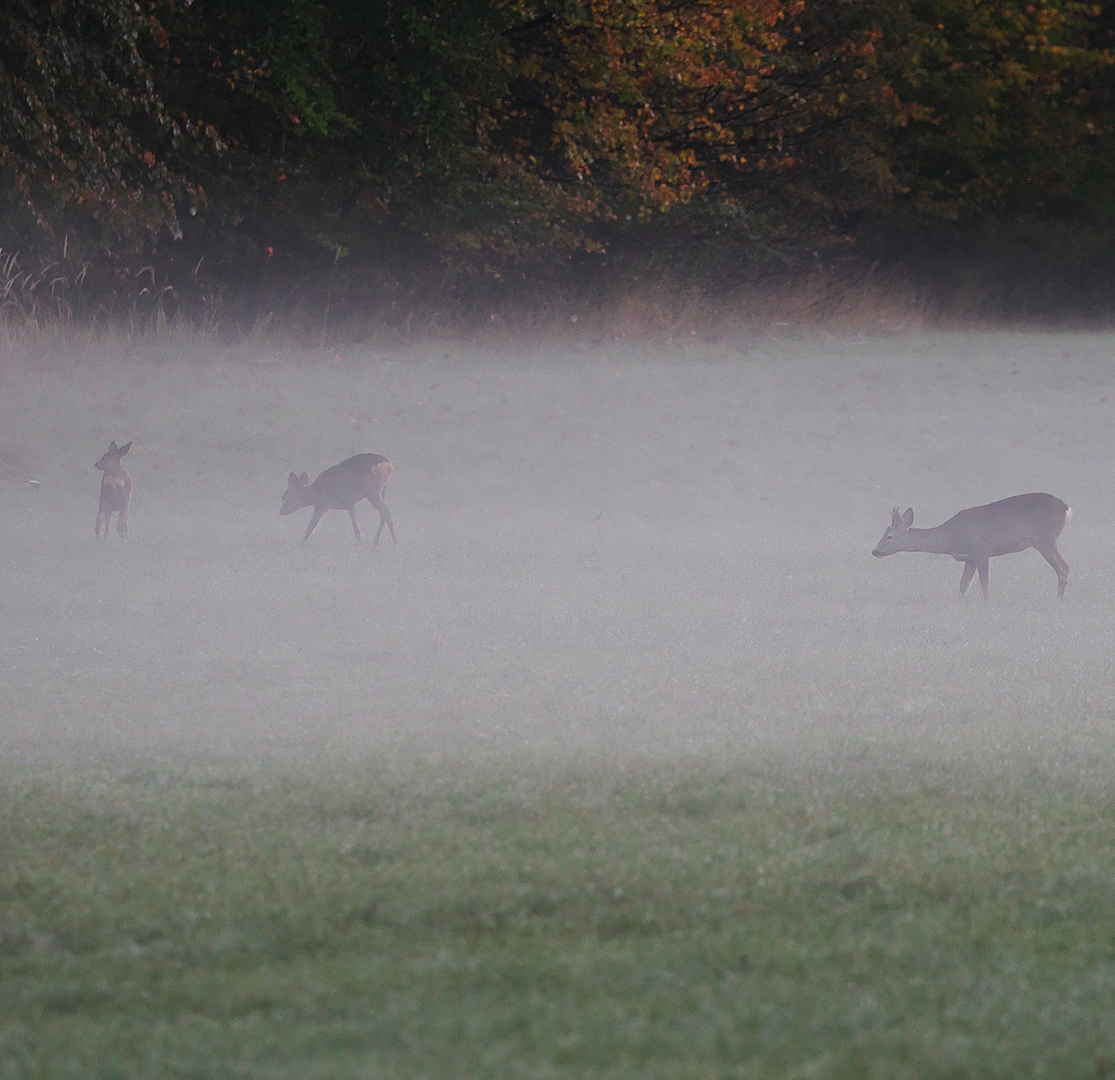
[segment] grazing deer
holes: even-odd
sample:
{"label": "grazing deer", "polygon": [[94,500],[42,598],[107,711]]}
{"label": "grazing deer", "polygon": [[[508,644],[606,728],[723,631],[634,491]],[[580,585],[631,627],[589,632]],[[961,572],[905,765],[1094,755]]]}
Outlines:
{"label": "grazing deer", "polygon": [[386,458],[375,454],[360,454],[345,460],[325,470],[310,484],[305,470],[300,477],[291,471],[288,481],[288,488],[283,496],[280,514],[287,515],[301,508],[313,505],[314,511],[303,538],[303,543],[309,538],[327,509],[347,509],[357,540],[362,541],[361,534],[355,511],[355,504],[366,497],[380,515],[380,523],[373,544],[378,545],[384,525],[389,529],[393,542],[397,545],[391,514],[382,498],[386,484],[394,468]]}
{"label": "grazing deer", "polygon": [[121,465],[119,460],[131,449],[131,441],[119,448],[113,440],[104,455],[95,463],[95,467],[104,472],[101,484],[99,507],[96,522],[96,536],[100,538],[102,526],[107,539],[112,512],[118,512],[117,526],[120,537],[126,538],[128,534],[127,522],[132,488],[131,478]]}
{"label": "grazing deer", "polygon": [[1063,598],[1069,575],[1069,567],[1056,547],[1057,538],[1072,516],[1072,509],[1059,499],[1046,493],[1030,493],[963,510],[936,528],[912,529],[913,512],[910,507],[901,516],[897,508],[892,509],[892,522],[871,554],[880,558],[901,551],[911,551],[948,554],[965,563],[958,593],[962,598],[977,570],[985,601],[988,596],[988,559],[992,557],[1021,551],[1034,546],[1058,574],[1058,598]]}

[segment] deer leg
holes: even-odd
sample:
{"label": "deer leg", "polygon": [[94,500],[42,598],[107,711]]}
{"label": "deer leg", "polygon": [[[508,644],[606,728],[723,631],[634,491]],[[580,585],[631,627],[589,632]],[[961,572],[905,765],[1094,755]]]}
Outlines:
{"label": "deer leg", "polygon": [[[117,527],[118,533],[121,538],[127,538],[128,534],[128,510],[125,509],[117,513]],[[106,536],[107,534],[107,525],[106,527]]]}
{"label": "deer leg", "polygon": [[976,571],[976,564],[971,562],[966,562],[960,583],[959,596],[962,599]]}
{"label": "deer leg", "polygon": [[372,505],[380,514],[380,524],[376,534],[373,546],[378,545],[385,523],[388,528],[394,544],[397,546],[397,540],[393,525],[391,514],[381,496],[378,495],[374,496],[369,495],[368,498]]}
{"label": "deer leg", "polygon": [[977,566],[981,588],[984,596],[985,602],[988,598],[988,560],[985,558],[979,561]]}
{"label": "deer leg", "polygon": [[1069,567],[1054,544],[1047,548],[1037,547],[1037,549],[1056,572],[1058,577],[1058,598],[1063,599],[1069,576]]}
{"label": "deer leg", "polygon": [[303,543],[307,540],[315,529],[326,508],[315,506],[314,512],[303,538]]}
{"label": "deer leg", "polygon": [[355,510],[355,506],[349,508],[348,512],[351,520],[356,538],[358,542],[362,542],[362,538]]}
{"label": "deer leg", "polygon": [[99,539],[101,535],[102,524],[107,538],[108,524],[105,514],[103,510],[99,510],[97,515],[95,528],[96,536]]}

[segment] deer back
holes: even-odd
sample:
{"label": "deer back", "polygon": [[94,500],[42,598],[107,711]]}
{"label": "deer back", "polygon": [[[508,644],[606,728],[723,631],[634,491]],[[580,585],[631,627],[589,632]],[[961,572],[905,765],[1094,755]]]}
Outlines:
{"label": "deer back", "polygon": [[312,486],[315,505],[322,505],[338,509],[347,509],[373,492],[378,496],[382,494],[393,467],[387,459],[378,454],[360,454],[345,460],[327,469],[316,478]]}
{"label": "deer back", "polygon": [[1028,493],[984,505],[963,510],[941,526],[940,530],[950,532],[955,554],[984,554],[990,556],[1018,551],[1033,545],[1040,546],[1054,543],[1071,516],[1071,509],[1061,500],[1047,493]]}

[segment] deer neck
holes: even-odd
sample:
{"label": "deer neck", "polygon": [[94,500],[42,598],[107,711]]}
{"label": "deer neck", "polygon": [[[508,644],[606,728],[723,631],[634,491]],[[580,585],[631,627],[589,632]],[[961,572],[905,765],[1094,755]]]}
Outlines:
{"label": "deer neck", "polygon": [[907,533],[903,548],[906,551],[947,554],[955,554],[955,540],[952,530],[946,527],[948,522],[937,527],[924,529],[910,528]]}

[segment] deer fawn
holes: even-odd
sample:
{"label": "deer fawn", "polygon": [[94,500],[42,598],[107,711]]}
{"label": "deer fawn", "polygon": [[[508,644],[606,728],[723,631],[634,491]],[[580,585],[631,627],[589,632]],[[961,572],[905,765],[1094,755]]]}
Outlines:
{"label": "deer fawn", "polygon": [[127,522],[132,488],[131,478],[121,465],[119,460],[131,449],[131,441],[119,448],[113,440],[104,455],[95,463],[95,467],[104,472],[101,483],[99,507],[96,522],[96,536],[100,538],[102,526],[107,539],[112,512],[118,512],[117,527],[120,536],[125,539],[128,534]]}
{"label": "deer fawn", "polygon": [[398,545],[391,515],[382,497],[389,477],[394,470],[392,464],[384,457],[374,454],[360,454],[345,460],[325,470],[310,484],[305,470],[299,477],[291,471],[288,481],[288,487],[282,498],[280,515],[287,515],[301,508],[313,505],[314,511],[303,538],[303,543],[309,538],[327,509],[347,509],[357,540],[362,541],[361,534],[355,511],[355,504],[365,498],[380,512],[380,524],[373,543],[378,545],[384,525],[389,529],[393,542]]}
{"label": "deer fawn", "polygon": [[901,551],[911,551],[947,554],[965,563],[958,594],[962,598],[977,570],[985,601],[988,596],[988,559],[1035,547],[1058,574],[1058,597],[1063,599],[1069,576],[1069,567],[1057,549],[1056,540],[1074,512],[1063,501],[1046,493],[1029,493],[961,511],[938,527],[926,529],[912,529],[913,512],[910,507],[901,516],[897,508],[892,509],[892,522],[871,554],[880,558]]}

